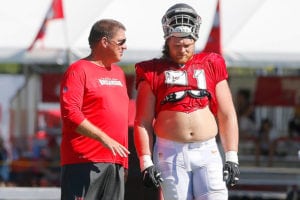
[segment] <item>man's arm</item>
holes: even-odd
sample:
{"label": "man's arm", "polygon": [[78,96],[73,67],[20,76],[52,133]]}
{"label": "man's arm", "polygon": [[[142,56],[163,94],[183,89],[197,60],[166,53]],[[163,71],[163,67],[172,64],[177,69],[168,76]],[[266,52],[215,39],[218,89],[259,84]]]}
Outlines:
{"label": "man's arm", "polygon": [[152,155],[153,133],[153,124],[155,108],[155,97],[151,90],[150,86],[149,85],[146,81],[144,81],[139,84],[137,92],[136,105],[136,113],[134,125],[134,140],[137,151],[137,153],[139,157],[145,155]]}
{"label": "man's arm", "polygon": [[122,157],[128,157],[126,156],[130,153],[127,148],[122,145],[110,137],[104,132],[100,129],[94,125],[89,121],[86,119],[84,119],[77,128],[76,131],[77,132],[87,137],[92,138],[102,143],[103,145],[104,146],[112,151],[113,155],[119,154]]}
{"label": "man's arm", "polygon": [[238,154],[237,156],[238,150],[239,135],[238,128],[238,123],[236,113],[234,106],[230,89],[226,80],[223,80],[217,84],[216,89],[216,94],[218,105],[218,111],[217,116],[218,120],[219,132],[221,140],[225,153],[225,163],[223,171],[224,173],[224,179],[228,185],[232,186],[236,184],[239,179],[239,169]]}
{"label": "man's arm", "polygon": [[155,97],[149,85],[145,80],[139,83],[137,92],[136,107],[136,114],[134,126],[134,141],[140,163],[140,168],[142,172],[144,185],[148,187],[159,187],[159,185],[162,180],[159,173],[156,169],[152,161],[153,139],[153,122],[155,114]]}
{"label": "man's arm", "polygon": [[225,152],[229,151],[233,151],[237,152],[238,150],[238,142],[239,138],[238,125],[236,113],[233,102],[230,89],[226,80],[222,80],[224,81],[219,82],[216,87],[216,96],[218,104],[218,111],[217,116],[218,120],[219,132],[222,142],[223,147]]}

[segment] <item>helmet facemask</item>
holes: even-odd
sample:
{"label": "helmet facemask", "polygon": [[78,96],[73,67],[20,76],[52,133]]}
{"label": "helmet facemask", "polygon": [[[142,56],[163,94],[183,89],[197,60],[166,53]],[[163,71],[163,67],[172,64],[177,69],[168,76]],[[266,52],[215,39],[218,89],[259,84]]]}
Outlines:
{"label": "helmet facemask", "polygon": [[196,41],[198,38],[199,28],[200,30],[201,19],[200,17],[193,8],[185,4],[176,4],[169,9],[163,17],[162,19],[162,23],[164,34],[164,38],[167,39],[172,36],[179,37],[191,37]]}

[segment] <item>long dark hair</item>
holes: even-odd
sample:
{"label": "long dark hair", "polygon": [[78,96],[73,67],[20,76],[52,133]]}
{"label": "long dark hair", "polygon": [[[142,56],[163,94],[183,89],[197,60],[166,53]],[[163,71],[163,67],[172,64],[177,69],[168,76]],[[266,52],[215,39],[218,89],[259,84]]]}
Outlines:
{"label": "long dark hair", "polygon": [[164,59],[169,59],[170,55],[169,54],[169,47],[167,43],[168,39],[167,40],[166,39],[162,50],[162,54],[161,58]]}

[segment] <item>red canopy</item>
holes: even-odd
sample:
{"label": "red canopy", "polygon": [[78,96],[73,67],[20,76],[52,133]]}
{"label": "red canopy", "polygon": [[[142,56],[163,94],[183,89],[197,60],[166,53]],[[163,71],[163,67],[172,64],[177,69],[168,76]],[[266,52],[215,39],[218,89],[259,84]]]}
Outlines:
{"label": "red canopy", "polygon": [[292,76],[286,77],[288,76],[282,77],[273,76],[271,77],[258,77],[254,99],[254,104],[260,106],[292,106],[299,105],[300,103],[300,77]]}

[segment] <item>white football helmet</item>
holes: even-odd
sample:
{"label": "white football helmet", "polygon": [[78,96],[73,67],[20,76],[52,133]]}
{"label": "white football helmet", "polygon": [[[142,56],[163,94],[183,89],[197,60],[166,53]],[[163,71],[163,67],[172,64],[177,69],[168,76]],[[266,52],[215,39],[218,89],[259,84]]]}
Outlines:
{"label": "white football helmet", "polygon": [[166,39],[172,36],[179,37],[186,37],[190,36],[195,40],[199,39],[198,38],[199,31],[201,22],[201,18],[194,9],[190,6],[186,4],[183,3],[179,3],[174,5],[167,10],[165,14],[162,18],[162,25],[164,33],[164,38]]}

